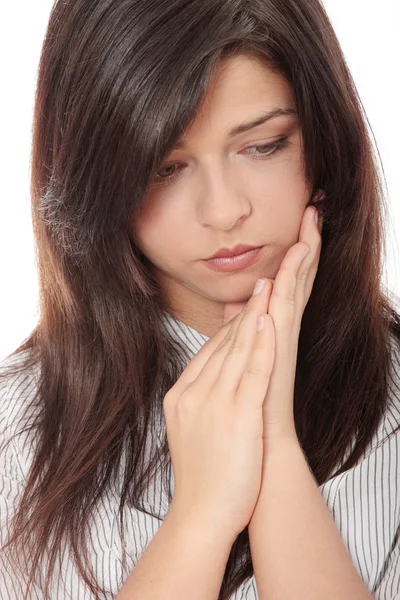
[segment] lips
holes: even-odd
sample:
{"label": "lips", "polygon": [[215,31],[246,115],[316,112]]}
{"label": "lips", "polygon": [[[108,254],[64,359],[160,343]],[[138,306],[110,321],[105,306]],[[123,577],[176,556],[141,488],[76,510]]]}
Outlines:
{"label": "lips", "polygon": [[227,257],[220,257],[201,261],[209,268],[219,272],[233,272],[251,268],[259,259],[262,251],[262,247],[256,247],[251,250],[235,256]]}
{"label": "lips", "polygon": [[213,255],[207,258],[206,260],[217,258],[227,258],[240,255],[260,247],[259,246],[240,244],[231,249],[227,248],[223,248]]}

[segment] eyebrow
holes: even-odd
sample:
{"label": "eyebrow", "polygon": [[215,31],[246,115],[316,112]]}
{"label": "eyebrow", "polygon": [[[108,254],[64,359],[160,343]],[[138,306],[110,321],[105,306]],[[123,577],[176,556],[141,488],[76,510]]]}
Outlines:
{"label": "eyebrow", "polygon": [[[228,133],[228,137],[231,138],[248,131],[270,120],[281,116],[292,115],[296,115],[297,111],[293,108],[286,108],[278,107],[270,111],[265,112],[255,119],[249,122],[238,125],[232,128]],[[175,144],[174,149],[186,148],[186,143],[182,141],[179,141]]]}

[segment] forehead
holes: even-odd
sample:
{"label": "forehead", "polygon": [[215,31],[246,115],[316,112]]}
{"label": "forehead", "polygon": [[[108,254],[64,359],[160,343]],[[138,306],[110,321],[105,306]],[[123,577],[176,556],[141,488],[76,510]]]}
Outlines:
{"label": "forehead", "polygon": [[293,94],[285,78],[254,57],[239,55],[220,62],[212,78],[204,100],[192,124],[178,142],[175,148],[184,147],[189,138],[198,136],[202,133],[225,132],[227,136],[241,134],[241,129],[232,126],[260,117],[262,113],[267,113],[276,109],[290,109],[287,116],[283,115],[279,118],[286,119],[295,114],[295,106]]}
{"label": "forehead", "polygon": [[255,57],[247,55],[238,55],[220,61],[211,80],[206,101],[211,101],[211,97],[216,94],[234,90],[241,93],[241,95],[250,94],[258,90],[290,95],[290,88],[285,78],[259,59]]}

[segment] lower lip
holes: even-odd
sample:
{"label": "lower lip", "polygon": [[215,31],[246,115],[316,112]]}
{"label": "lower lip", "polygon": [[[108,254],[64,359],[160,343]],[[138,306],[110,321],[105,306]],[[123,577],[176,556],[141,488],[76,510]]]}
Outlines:
{"label": "lower lip", "polygon": [[223,272],[228,272],[240,270],[249,267],[254,264],[258,257],[262,246],[237,256],[232,257],[218,258],[206,260],[202,261],[205,265],[212,269],[216,271]]}

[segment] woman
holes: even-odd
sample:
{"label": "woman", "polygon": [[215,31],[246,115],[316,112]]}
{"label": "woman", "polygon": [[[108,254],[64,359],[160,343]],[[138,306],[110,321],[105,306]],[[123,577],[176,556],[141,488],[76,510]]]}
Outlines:
{"label": "woman", "polygon": [[[179,0],[157,1],[63,0],[53,6],[40,61],[34,119],[31,193],[40,286],[40,321],[31,335],[1,366],[1,465],[2,575],[0,598],[213,598],[294,597],[355,598],[397,599],[400,588],[398,477],[400,402],[398,393],[400,318],[381,286],[384,193],[361,105],[332,26],[319,0]],[[205,262],[224,246],[231,250],[240,244],[260,248],[236,260]],[[256,280],[264,280],[264,291],[252,297]],[[321,219],[315,225],[310,207],[317,206]],[[264,329],[257,333],[257,316],[264,316]]]}

